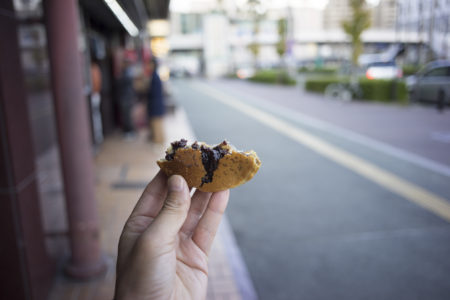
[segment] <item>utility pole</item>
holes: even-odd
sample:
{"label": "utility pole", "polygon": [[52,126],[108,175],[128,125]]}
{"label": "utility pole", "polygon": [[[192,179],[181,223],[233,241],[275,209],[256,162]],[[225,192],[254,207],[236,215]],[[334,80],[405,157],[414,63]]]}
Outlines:
{"label": "utility pole", "polygon": [[428,34],[428,46],[427,57],[427,61],[430,61],[434,59],[433,42],[434,44],[434,35],[435,15],[437,3],[437,0],[432,0],[432,2],[430,12],[430,18]]}

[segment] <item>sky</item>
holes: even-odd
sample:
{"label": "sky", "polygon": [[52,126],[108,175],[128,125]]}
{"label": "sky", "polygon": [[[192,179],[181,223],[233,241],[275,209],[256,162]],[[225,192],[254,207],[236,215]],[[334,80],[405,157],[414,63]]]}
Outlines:
{"label": "sky", "polygon": [[[329,0],[263,0],[269,7],[274,8],[281,8],[285,7],[289,4],[291,6],[301,6],[312,7],[322,9],[325,7]],[[215,3],[218,1],[216,0],[171,0],[170,7],[171,11],[184,12],[188,12],[191,6],[191,2]],[[223,2],[233,2],[239,5],[245,4],[247,0],[223,0]],[[373,5],[377,5],[380,0],[366,0],[369,4]]]}

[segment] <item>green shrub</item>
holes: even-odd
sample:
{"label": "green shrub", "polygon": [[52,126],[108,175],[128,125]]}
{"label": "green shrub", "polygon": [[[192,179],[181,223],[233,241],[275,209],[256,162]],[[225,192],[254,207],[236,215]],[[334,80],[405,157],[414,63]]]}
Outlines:
{"label": "green shrub", "polygon": [[253,76],[249,78],[250,81],[257,82],[272,84],[292,85],[296,85],[296,80],[289,75],[286,71],[278,70],[261,70],[256,72]]}
{"label": "green shrub", "polygon": [[345,77],[319,77],[317,78],[310,78],[305,81],[305,89],[308,91],[320,93],[324,93],[328,85],[340,83],[347,84],[349,83],[349,79]]}
{"label": "green shrub", "polygon": [[302,67],[298,69],[298,73],[310,74],[321,75],[333,75],[337,73],[338,68],[334,67],[323,67],[315,68],[311,69],[306,67]]}
{"label": "green shrub", "polygon": [[405,65],[402,67],[403,75],[404,76],[408,76],[416,74],[423,66],[421,65]]}
{"label": "green shrub", "polygon": [[276,83],[276,71],[272,70],[261,70],[256,72],[255,73],[255,74],[249,78],[250,81],[266,83]]}
{"label": "green shrub", "polygon": [[232,79],[236,79],[239,77],[235,74],[237,73],[229,73],[225,75],[225,78]]}
{"label": "green shrub", "polygon": [[297,71],[299,72],[297,73],[305,73],[310,72],[311,69],[305,66],[300,67]]}
{"label": "green shrub", "polygon": [[[389,102],[394,100],[402,103],[406,103],[408,95],[406,85],[403,81],[395,80],[371,80],[364,78],[359,78],[359,86],[361,93],[361,99],[364,100]],[[306,80],[305,85],[305,89],[308,91],[320,93],[324,93],[327,87],[331,84],[343,84],[348,85],[350,81],[348,77],[330,77],[326,78],[311,78]]]}
{"label": "green shrub", "polygon": [[407,92],[406,84],[402,81],[396,80],[371,80],[363,78],[359,80],[359,85],[362,92],[362,98],[365,100],[372,100],[385,102],[396,101],[402,102],[406,102],[408,93]]}
{"label": "green shrub", "polygon": [[277,75],[277,79],[279,84],[288,85],[296,85],[296,80],[289,75],[288,72],[284,71],[279,71]]}

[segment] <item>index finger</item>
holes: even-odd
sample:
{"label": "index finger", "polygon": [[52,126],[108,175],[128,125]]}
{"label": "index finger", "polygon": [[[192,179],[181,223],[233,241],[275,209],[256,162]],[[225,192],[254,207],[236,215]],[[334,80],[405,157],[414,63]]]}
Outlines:
{"label": "index finger", "polygon": [[135,206],[130,216],[126,222],[119,241],[119,253],[117,267],[120,270],[123,266],[123,261],[130,253],[136,240],[145,230],[151,223],[158,214],[162,207],[167,194],[167,177],[160,170],[157,175],[153,179],[147,186]]}
{"label": "index finger", "polygon": [[167,176],[160,170],[150,183],[146,187],[144,191],[135,206],[130,216],[144,216],[153,218],[157,216],[163,205],[165,199],[167,195]]}

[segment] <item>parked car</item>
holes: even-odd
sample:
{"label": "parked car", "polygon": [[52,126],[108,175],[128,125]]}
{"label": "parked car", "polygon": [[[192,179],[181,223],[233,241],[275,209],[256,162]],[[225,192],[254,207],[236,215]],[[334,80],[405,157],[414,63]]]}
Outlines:
{"label": "parked car", "polygon": [[433,102],[443,107],[446,104],[450,104],[450,61],[435,61],[428,64],[420,71],[415,75],[408,77],[406,81],[407,86],[410,96],[411,101],[420,101]]}
{"label": "parked car", "polygon": [[366,73],[366,77],[369,79],[389,79],[402,78],[403,74],[402,69],[397,66],[395,62],[390,61],[388,62],[375,62],[371,63],[367,66]]}

